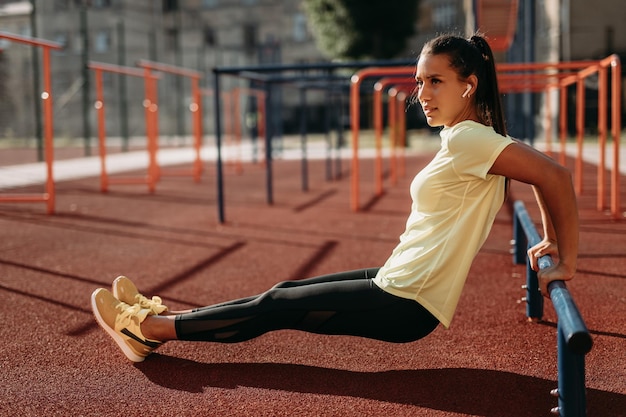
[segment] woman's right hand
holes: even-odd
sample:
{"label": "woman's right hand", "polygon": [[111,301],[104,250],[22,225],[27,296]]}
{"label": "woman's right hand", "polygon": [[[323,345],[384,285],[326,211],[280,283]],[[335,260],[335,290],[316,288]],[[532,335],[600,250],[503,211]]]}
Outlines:
{"label": "woman's right hand", "polygon": [[558,262],[558,247],[556,241],[548,239],[544,239],[534,246],[528,249],[527,253],[530,261],[530,265],[533,270],[537,272],[539,269],[538,263],[538,259],[543,256],[548,255],[552,256],[555,263]]}

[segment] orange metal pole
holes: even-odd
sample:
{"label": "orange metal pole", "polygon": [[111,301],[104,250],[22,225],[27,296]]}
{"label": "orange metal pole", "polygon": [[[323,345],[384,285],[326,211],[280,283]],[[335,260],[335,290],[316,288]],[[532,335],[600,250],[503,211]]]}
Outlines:
{"label": "orange metal pole", "polygon": [[44,120],[45,128],[44,132],[45,148],[45,157],[47,165],[47,176],[46,187],[47,193],[43,196],[47,203],[47,213],[52,214],[55,210],[55,186],[53,178],[54,145],[53,140],[54,131],[53,126],[53,102],[50,63],[50,46],[43,46],[43,68],[44,90],[42,97],[44,100]]}
{"label": "orange metal pole", "polygon": [[603,210],[606,208],[605,189],[605,185],[606,147],[608,114],[607,103],[608,94],[607,87],[607,67],[601,67],[599,71],[598,84],[598,125],[599,159],[597,175],[597,186],[598,190],[597,197],[597,210]]}
{"label": "orange metal pole", "polygon": [[586,68],[597,63],[597,61],[589,60],[583,60],[579,61],[572,61],[552,63],[501,63],[496,65],[497,72],[520,71],[556,70],[570,70],[574,71]]}
{"label": "orange metal pole", "polygon": [[241,126],[240,111],[241,107],[240,104],[241,98],[239,89],[235,88],[232,93],[233,95],[233,115],[232,119],[233,123],[233,128],[235,151],[235,171],[239,174],[243,172],[241,157],[241,135],[242,137]]}
{"label": "orange metal pole", "polygon": [[150,91],[151,95],[151,104],[150,108],[151,112],[152,131],[152,138],[151,142],[152,146],[152,151],[150,154],[150,164],[154,173],[151,178],[151,191],[154,191],[157,181],[159,181],[161,177],[161,169],[157,157],[160,146],[159,141],[159,118],[158,89],[156,80],[151,73],[151,76],[149,81],[151,85]]}
{"label": "orange metal pole", "polygon": [[163,72],[185,77],[192,78],[200,78],[204,75],[201,72],[182,67],[171,65],[153,61],[147,60],[139,60],[136,65],[144,69],[147,68],[159,72]]}
{"label": "orange metal pole", "polygon": [[567,129],[567,86],[561,86],[559,90],[560,94],[560,109],[559,113],[560,129],[560,148],[559,161],[561,165],[566,166],[566,151]]}
{"label": "orange metal pole", "polygon": [[621,121],[621,64],[619,56],[613,55],[609,57],[612,73],[612,120],[613,142],[613,158],[612,177],[611,200],[611,211],[613,219],[621,219],[622,217],[620,202],[620,147]]}
{"label": "orange metal pole", "polygon": [[[259,90],[242,87],[235,87],[230,94],[240,100],[240,94],[246,94],[257,98],[257,105],[258,117],[256,121],[257,125],[257,131],[258,137],[263,138],[265,135],[265,93],[263,90]],[[231,114],[227,112],[230,105],[231,96],[226,92],[224,96],[225,104],[225,126],[236,135],[238,139],[235,143],[240,144],[243,136],[240,125],[241,120],[237,116],[240,111],[235,109],[235,117],[231,118]],[[238,172],[241,172],[243,169],[241,165],[241,159],[239,156],[239,163]],[[264,141],[259,141],[258,147],[264,146]],[[239,101],[232,106],[239,108]],[[230,135],[227,131],[225,134]]]}
{"label": "orange metal pole", "polygon": [[[383,172],[382,149],[382,134],[384,129],[383,122],[383,89],[392,84],[396,87],[403,86],[411,86],[413,89],[415,85],[415,79],[412,77],[388,77],[380,80],[374,86],[374,94],[373,113],[374,119],[376,155],[375,168],[376,195],[380,196],[383,192]],[[390,139],[390,150],[393,146],[393,141]],[[392,116],[389,111],[389,121]],[[390,128],[390,134],[393,133]],[[391,122],[389,122],[391,127]]]}
{"label": "orange metal pole", "polygon": [[[606,130],[606,89],[602,86],[606,84],[606,72],[601,69],[612,66],[612,84],[613,88],[612,95],[612,127],[614,139],[614,145],[613,166],[611,178],[611,214],[613,218],[618,219],[622,218],[620,203],[619,186],[620,179],[619,154],[619,146],[621,127],[621,64],[617,55],[612,55],[579,71],[577,75],[578,79],[577,92],[584,103],[584,88],[583,79],[593,74],[599,72],[599,124],[603,122],[604,126],[599,127],[600,138],[599,142],[600,152],[598,171],[598,179],[599,183],[597,201],[598,208],[604,207],[604,182],[605,160],[604,156],[605,142],[604,138]],[[583,103],[577,102],[577,127],[579,139],[584,132],[584,110]],[[562,81],[562,85],[566,85],[570,80],[567,78]],[[583,153],[579,144],[579,156]],[[582,192],[582,177],[580,183]]]}
{"label": "orange metal pole", "polygon": [[154,193],[155,189],[155,184],[158,178],[156,155],[157,150],[156,137],[157,134],[155,130],[156,128],[155,113],[157,105],[154,100],[154,88],[155,88],[152,75],[149,68],[144,68],[145,98],[144,103],[145,109],[146,131],[147,139],[148,161],[147,180],[149,191]]}
{"label": "orange metal pole", "polygon": [[[393,144],[394,148],[394,157],[396,160],[396,181],[398,176],[405,177],[405,159],[406,137],[406,101],[410,94],[415,88],[415,83],[407,84],[403,83],[396,86],[398,92],[396,98],[398,102],[395,109],[397,122],[396,127],[395,139]],[[398,158],[398,149],[400,150]]]}
{"label": "orange metal pole", "polygon": [[389,110],[388,108],[389,116],[390,140],[390,180],[393,185],[397,185],[397,169],[396,148],[397,134],[398,128],[397,101],[396,99],[398,92],[396,88],[391,88],[388,93],[389,99]]}
{"label": "orange metal pole", "polygon": [[[226,140],[226,144],[231,145],[233,140],[233,122],[231,121],[232,115],[231,113],[232,109],[232,92],[223,91],[222,93],[224,105],[223,104],[224,120],[224,135]],[[229,154],[229,157],[226,163],[229,164],[231,163]]]}
{"label": "orange metal pole", "polygon": [[399,76],[403,76],[408,77],[413,75],[416,70],[405,67],[390,67],[388,68],[367,68],[359,71],[351,77],[350,98],[350,113],[352,141],[351,184],[351,197],[350,199],[352,211],[359,211],[359,176],[359,161],[358,157],[360,122],[360,88],[364,79],[370,77]]}
{"label": "orange metal pole", "polygon": [[552,157],[552,117],[551,94],[551,89],[547,88],[545,92],[545,108],[546,122],[545,124],[546,136],[545,140],[546,144],[546,154]]}
{"label": "orange metal pole", "polygon": [[[614,68],[622,68],[617,56],[607,57],[600,65],[597,61],[577,61],[557,63],[508,63],[496,65],[502,83],[500,88],[504,91],[515,92],[529,91],[534,92],[549,91],[553,88],[558,88],[560,97],[559,132],[561,149],[559,158],[562,165],[566,165],[567,117],[567,87],[596,72],[603,65],[613,67],[612,78],[614,86],[622,84]],[[359,205],[358,139],[359,129],[359,89],[363,79],[369,77],[396,74],[412,75],[404,68],[394,68],[390,73],[378,68],[369,68],[356,73],[352,78],[350,111],[352,121],[353,153],[352,167],[353,171],[351,199],[351,205],[354,211],[358,211]],[[612,174],[611,203],[613,216],[619,216],[619,184],[619,137],[621,126],[620,113],[614,109],[619,109],[621,105],[619,92],[614,91],[612,95],[612,117],[613,123],[612,128],[614,139],[614,170]],[[580,147],[584,138],[584,117],[579,117],[581,104],[577,104],[577,133],[578,155],[582,154]],[[550,99],[546,98],[546,109],[547,115],[550,119],[546,124],[548,130],[546,140],[549,153],[551,149],[551,115]],[[548,71],[544,74],[505,74],[514,71]],[[577,159],[577,169],[581,170],[581,161]],[[576,100],[583,102],[583,116],[584,116],[584,100]],[[579,189],[583,189],[581,181]],[[580,94],[576,95],[581,98]]]}
{"label": "orange metal pole", "polygon": [[202,138],[203,134],[202,123],[203,108],[199,85],[199,78],[193,76],[191,79],[192,97],[194,98],[194,102],[190,106],[190,110],[192,114],[194,137],[195,160],[194,161],[193,175],[196,182],[200,182],[203,168],[201,157]]}
{"label": "orange metal pole", "polygon": [[560,111],[561,147],[560,162],[564,167],[566,164],[566,151],[567,129],[567,87],[572,84],[576,83],[578,81],[578,77],[575,75],[571,75],[561,80],[559,84],[560,86]]}
{"label": "orange metal pole", "polygon": [[404,177],[405,172],[404,169],[404,150],[406,146],[406,140],[402,140],[406,138],[406,108],[405,106],[407,94],[402,90],[398,95],[398,136],[395,142],[395,146],[400,149],[400,154],[398,166],[398,173],[400,177]]}
{"label": "orange metal pole", "polygon": [[62,49],[62,44],[41,39],[12,34],[7,32],[0,31],[0,38],[15,42],[37,47],[42,47],[43,63],[43,72],[44,88],[41,94],[41,98],[43,102],[44,118],[44,146],[45,150],[44,155],[46,166],[46,171],[47,177],[45,185],[45,192],[41,194],[18,194],[0,195],[0,202],[46,202],[46,210],[48,214],[53,214],[55,210],[55,202],[56,198],[53,174],[54,150],[53,129],[53,109],[50,64],[50,49]]}
{"label": "orange metal pole", "polygon": [[[151,139],[153,126],[151,120],[151,110],[154,105],[151,98],[151,87],[156,91],[156,82],[159,77],[154,74],[146,74],[145,70],[129,67],[91,61],[88,65],[89,68],[95,71],[96,83],[96,92],[97,98],[95,105],[98,112],[98,125],[99,147],[101,171],[101,191],[106,192],[112,183],[119,184],[139,184],[144,183],[148,185],[150,191],[154,191],[154,176],[150,171],[150,165],[148,168],[148,173],[143,179],[133,178],[109,178],[106,166],[106,159],[107,155],[106,144],[106,113],[104,109],[104,91],[102,77],[102,72],[107,72],[136,77],[143,78],[145,91],[144,96],[143,105],[145,109],[145,123],[147,143],[147,149],[150,155],[151,143]],[[150,86],[154,82],[154,87]]]}
{"label": "orange metal pole", "polygon": [[599,69],[599,65],[592,65],[578,72],[578,79],[576,85],[576,117],[577,139],[577,151],[575,171],[575,184],[578,194],[583,194],[583,151],[584,139],[585,119],[585,106],[586,96],[585,92],[584,79],[589,76],[596,73]]}
{"label": "orange metal pole", "polygon": [[[264,138],[266,129],[266,102],[265,97],[266,95],[264,91],[256,91],[257,100],[258,112],[259,113],[257,122],[258,130],[258,134],[259,138]],[[259,140],[258,142],[260,146],[258,147],[265,147],[265,140]],[[265,152],[262,153],[265,155]]]}
{"label": "orange metal pole", "polygon": [[[190,105],[190,109],[192,113],[192,123],[194,131],[194,142],[195,158],[191,172],[196,182],[200,181],[202,170],[201,154],[202,132],[202,106],[198,84],[203,75],[201,72],[181,67],[166,64],[147,60],[139,60],[136,65],[147,70],[153,70],[158,72],[162,72],[184,77],[191,79],[191,84],[192,90],[191,94],[195,102]],[[156,104],[158,100],[156,87],[153,96],[153,101],[156,105],[153,109],[154,114],[152,119],[155,143],[154,144],[155,154],[159,148],[158,137],[158,107]],[[161,177],[162,173],[155,156],[155,170],[157,179]]]}
{"label": "orange metal pole", "polygon": [[[390,175],[392,184],[397,185],[398,177],[404,175],[404,144],[402,139],[406,138],[405,102],[407,95],[405,89],[409,88],[413,89],[414,85],[401,84],[390,89],[388,94],[390,98],[389,103],[389,112],[391,145],[391,171]],[[398,148],[403,150],[398,158]]]}
{"label": "orange metal pole", "polygon": [[106,167],[106,136],[104,98],[103,90],[102,69],[95,69],[96,93],[96,106],[98,117],[98,127],[99,151],[101,170],[101,174],[100,183],[102,192],[108,192],[108,175]]}
{"label": "orange metal pole", "polygon": [[383,110],[382,95],[383,85],[379,82],[377,82],[374,87],[374,91],[373,116],[374,120],[375,142],[376,155],[375,158],[375,191],[377,196],[381,196],[383,193],[383,183],[382,179],[383,175],[382,156],[382,148],[383,114],[382,116]]}
{"label": "orange metal pole", "polygon": [[583,193],[583,145],[584,137],[585,95],[584,78],[579,78],[576,84],[576,111],[577,149],[575,163],[575,167],[574,180],[576,191],[579,195]]}
{"label": "orange metal pole", "polygon": [[[612,94],[611,98],[612,112],[612,124],[611,128],[614,139],[613,148],[613,169],[611,175],[611,215],[616,219],[620,219],[624,216],[620,211],[620,201],[619,183],[620,179],[619,162],[619,155],[621,124],[621,64],[617,55],[612,55],[600,61],[576,61],[567,63],[551,64],[499,64],[498,69],[513,71],[541,70],[576,71],[576,73],[542,74],[505,74],[500,76],[502,91],[542,91],[541,83],[535,82],[543,76],[559,79],[557,84],[548,83],[543,89],[548,95],[546,99],[546,114],[551,116],[551,111],[549,105],[549,91],[555,87],[559,88],[560,97],[559,132],[561,145],[560,160],[561,165],[566,165],[567,115],[567,87],[576,83],[576,115],[577,145],[574,184],[578,194],[583,193],[583,159],[585,100],[584,80],[597,72],[599,77],[598,112],[599,151],[598,166],[598,180],[597,210],[604,210],[606,206],[605,194],[605,183],[606,163],[605,159],[606,140],[608,129],[607,122],[608,118],[607,101],[608,97],[607,78],[607,67],[612,66]],[[547,143],[550,137],[551,132],[547,132]],[[547,122],[546,127],[551,129],[551,123]]]}
{"label": "orange metal pole", "polygon": [[351,80],[350,99],[350,115],[352,138],[352,152],[353,152],[351,164],[351,195],[350,199],[352,211],[357,212],[359,209],[359,169],[358,148],[358,144],[360,125],[360,87],[363,79],[357,75],[353,75]]}

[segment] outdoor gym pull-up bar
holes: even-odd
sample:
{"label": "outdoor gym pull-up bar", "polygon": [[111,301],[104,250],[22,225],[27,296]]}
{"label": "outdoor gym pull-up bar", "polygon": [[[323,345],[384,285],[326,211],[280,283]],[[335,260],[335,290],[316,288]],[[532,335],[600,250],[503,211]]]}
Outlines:
{"label": "outdoor gym pull-up bar", "polygon": [[[383,121],[383,90],[390,86],[396,87],[399,86],[410,86],[415,87],[415,81],[413,77],[388,77],[380,80],[374,85],[373,108],[374,127],[375,133],[376,159],[375,168],[376,194],[378,196],[383,195],[382,143]],[[392,110],[392,106],[390,101],[389,111],[390,137],[390,147],[393,155],[395,155],[396,138],[395,123],[394,123],[396,115]],[[396,167],[395,161],[392,156],[391,173],[392,171],[392,181],[395,181]]]}
{"label": "outdoor gym pull-up bar", "polygon": [[[405,157],[404,159],[406,144],[406,103],[415,89],[415,85],[396,85],[390,89],[388,93],[390,100],[390,113],[391,147],[391,181],[393,185],[397,184],[398,176],[405,176]],[[398,147],[400,150],[400,158],[398,158]]]}
{"label": "outdoor gym pull-up bar", "polygon": [[[157,107],[157,88],[156,83],[159,77],[146,70],[136,68],[96,62],[89,62],[88,67],[95,71],[96,87],[96,100],[95,105],[98,116],[99,151],[101,164],[101,192],[107,192],[109,184],[113,183],[120,184],[128,184],[147,183],[150,192],[154,192],[156,182],[158,178],[158,169],[156,157],[158,132],[157,127],[158,121],[156,115]],[[143,178],[123,178],[109,179],[106,164],[106,139],[105,106],[102,75],[103,72],[107,72],[143,78],[145,85],[143,105],[145,109],[145,120],[148,156],[148,166],[147,175]]]}
{"label": "outdoor gym pull-up bar", "polygon": [[585,79],[598,73],[598,114],[599,156],[597,175],[597,209],[601,211],[606,208],[605,191],[606,142],[608,127],[608,110],[607,106],[608,92],[607,82],[608,74],[608,68],[611,68],[611,133],[613,137],[613,155],[611,177],[610,202],[610,211],[613,218],[618,219],[623,218],[620,205],[620,176],[619,165],[621,126],[621,63],[619,57],[615,54],[587,66],[575,74],[563,79],[559,82],[561,110],[560,115],[561,163],[564,164],[565,147],[567,132],[567,87],[576,84],[576,147],[577,151],[574,174],[575,185],[577,193],[582,194],[583,190],[582,167],[583,163],[582,159],[585,128]]}
{"label": "outdoor gym pull-up bar", "polygon": [[[360,178],[359,171],[359,159],[358,155],[359,147],[360,115],[360,93],[362,83],[366,78],[377,77],[410,77],[415,75],[415,67],[399,66],[401,67],[375,67],[362,69],[352,76],[351,80],[350,101],[350,115],[352,135],[352,158],[351,209],[356,212],[360,210],[359,193],[359,182]],[[380,174],[375,177],[380,178]],[[379,189],[377,184],[377,193]]]}
{"label": "outdoor gym pull-up bar", "polygon": [[64,47],[59,43],[50,41],[44,39],[22,36],[0,31],[0,38],[6,39],[10,41],[29,45],[42,48],[43,60],[43,78],[44,88],[41,94],[41,98],[43,102],[44,126],[44,140],[46,167],[47,176],[45,188],[46,192],[42,194],[6,194],[0,195],[0,202],[45,202],[47,205],[47,213],[50,214],[54,213],[55,207],[55,186],[53,176],[54,146],[52,85],[51,81],[50,60],[50,49],[60,50]]}
{"label": "outdoor gym pull-up bar", "polygon": [[[620,185],[619,157],[621,122],[621,65],[619,57],[615,54],[598,61],[589,60],[553,63],[506,63],[497,65],[501,92],[546,92],[546,153],[551,154],[552,111],[549,91],[559,90],[559,129],[560,148],[559,161],[562,165],[566,165],[566,152],[568,111],[568,86],[576,85],[576,151],[574,173],[574,181],[577,193],[582,195],[583,189],[582,167],[583,161],[583,145],[585,130],[585,80],[592,75],[598,74],[598,137],[599,155],[597,167],[597,210],[602,211],[607,209],[605,179],[606,163],[605,159],[607,135],[610,131],[613,138],[613,157],[611,171],[610,204],[610,212],[613,218],[618,219],[622,218],[619,189]],[[609,96],[608,75],[609,67],[611,71],[611,125],[609,130],[608,123],[608,100]]]}
{"label": "outdoor gym pull-up bar", "polygon": [[[376,61],[370,62],[322,63],[317,64],[271,65],[213,68],[214,78],[215,122],[215,127],[217,154],[216,168],[218,212],[218,222],[225,223],[223,180],[222,151],[222,142],[220,102],[220,79],[222,75],[228,75],[264,83],[266,87],[266,102],[271,103],[271,89],[267,87],[270,83],[281,82],[297,83],[307,78],[301,71],[325,71],[329,72],[327,79],[332,80],[330,72],[340,69],[359,69],[371,67],[392,67],[402,65],[410,66],[414,61]],[[272,135],[271,123],[266,123],[266,178],[268,193],[268,203],[271,204],[272,198],[271,184],[272,180],[271,161],[271,147],[267,147]],[[290,77],[281,77],[280,81],[265,74],[271,73],[282,73],[295,70],[300,73]],[[267,105],[266,110],[269,116],[271,109]],[[270,120],[270,116],[265,119]]]}
{"label": "outdoor gym pull-up bar", "polygon": [[[189,107],[192,114],[194,141],[195,159],[191,174],[196,182],[200,182],[202,171],[201,151],[203,130],[202,127],[202,100],[200,88],[200,81],[203,77],[203,73],[185,68],[146,60],[141,60],[136,64],[140,67],[143,68],[149,73],[155,71],[189,78],[191,82],[191,93],[193,100]],[[188,175],[189,171],[178,171],[176,172],[170,172],[170,175]],[[158,141],[156,145],[158,149]]]}

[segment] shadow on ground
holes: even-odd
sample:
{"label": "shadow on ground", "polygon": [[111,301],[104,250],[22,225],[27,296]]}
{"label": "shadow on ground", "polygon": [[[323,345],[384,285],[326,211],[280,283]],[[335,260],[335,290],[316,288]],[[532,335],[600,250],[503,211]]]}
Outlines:
{"label": "shadow on ground", "polygon": [[[360,372],[303,365],[276,363],[235,363],[209,364],[155,354],[149,361],[136,365],[152,382],[165,388],[195,393],[202,392],[208,388],[235,389],[239,387],[248,387],[301,393],[340,396],[417,406],[442,411],[489,417],[519,417],[549,415],[549,410],[557,404],[557,400],[548,394],[556,386],[556,382],[540,378],[493,370],[461,368],[406,370],[394,370],[379,372]],[[589,416],[616,416],[626,408],[626,396],[610,392],[590,389],[587,396]],[[502,404],[507,404],[507,410],[502,410]]]}

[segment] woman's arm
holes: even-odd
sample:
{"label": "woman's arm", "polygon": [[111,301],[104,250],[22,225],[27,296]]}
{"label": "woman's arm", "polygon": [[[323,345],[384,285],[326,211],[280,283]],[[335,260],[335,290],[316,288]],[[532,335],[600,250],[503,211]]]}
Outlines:
{"label": "woman's arm", "polygon": [[544,237],[543,246],[538,245],[531,249],[531,263],[536,270],[537,256],[550,253],[549,244],[555,240],[558,248],[558,261],[550,268],[546,268],[538,273],[542,294],[547,295],[547,285],[554,280],[571,280],[576,270],[578,253],[578,231],[579,225],[577,203],[570,172],[550,158],[526,144],[517,142],[506,147],[496,160],[489,172],[491,174],[500,175],[532,185],[536,195],[544,224]]}
{"label": "woman's arm", "polygon": [[558,250],[556,234],[554,230],[553,223],[540,190],[536,186],[532,186],[533,191],[541,214],[544,236],[541,242],[528,249],[528,254],[532,270],[538,271],[538,260],[541,256],[550,255],[554,257],[558,257]]}
{"label": "woman's arm", "polygon": [[542,225],[543,225],[544,239],[550,240],[556,242],[556,235],[552,221],[547,208],[545,202],[544,198],[539,188],[533,185],[532,187],[539,209],[540,209]]}

